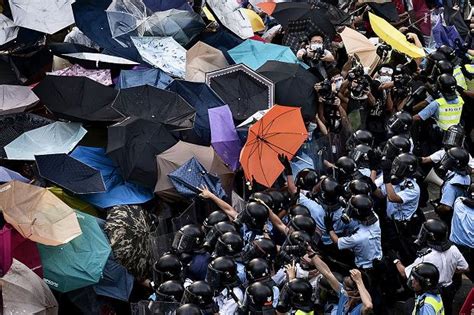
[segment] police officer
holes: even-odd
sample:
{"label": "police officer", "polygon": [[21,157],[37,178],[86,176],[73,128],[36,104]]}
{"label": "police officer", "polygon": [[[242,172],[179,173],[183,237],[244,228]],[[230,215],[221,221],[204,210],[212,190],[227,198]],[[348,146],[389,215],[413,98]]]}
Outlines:
{"label": "police officer", "polygon": [[415,291],[415,305],[412,314],[415,315],[445,315],[444,308],[442,299],[437,288],[439,276],[439,272],[436,266],[431,263],[424,262],[416,265],[411,271],[407,283],[408,287]]}
{"label": "police officer", "polygon": [[348,140],[346,146],[348,151],[350,151],[354,149],[357,145],[362,144],[369,146],[373,145],[374,138],[371,132],[366,130],[356,130],[351,136]]}
{"label": "police officer", "polygon": [[162,283],[168,280],[183,280],[183,264],[175,254],[167,253],[162,256],[157,260],[153,266],[153,282],[152,286],[157,286]]}
{"label": "police officer", "polygon": [[205,237],[204,247],[211,253],[214,249],[218,238],[225,233],[230,232],[238,232],[236,225],[232,222],[224,221],[216,224],[208,231]]}
{"label": "police officer", "polygon": [[203,281],[196,281],[185,287],[185,288],[181,303],[185,304],[189,303],[197,305],[201,310],[203,315],[213,315],[219,311],[215,302],[213,299],[213,291],[211,287],[207,282]]}
{"label": "police officer", "polygon": [[336,162],[334,167],[335,177],[339,183],[339,184],[344,186],[348,184],[351,180],[359,178],[363,175],[358,171],[356,162],[352,158],[345,156],[341,156]]}
{"label": "police officer", "polygon": [[239,308],[238,315],[271,315],[276,314],[273,305],[273,293],[271,289],[266,285],[258,281],[249,285],[246,290],[245,295],[245,301],[243,306]]}
{"label": "police officer", "polygon": [[413,140],[410,134],[413,122],[413,118],[411,114],[406,111],[398,111],[389,118],[386,126],[388,139],[396,135],[402,136],[406,138],[410,141],[411,146],[410,147],[410,152],[412,152],[414,147]]}
{"label": "police officer", "polygon": [[205,234],[207,234],[212,227],[219,222],[230,221],[229,217],[223,212],[219,210],[216,210],[209,214],[205,219],[203,223],[203,229]]}
{"label": "police officer", "polygon": [[463,70],[461,65],[459,64],[461,60],[456,56],[456,54],[455,50],[450,47],[446,45],[442,45],[436,50],[439,52],[443,54],[445,58],[444,62],[445,61],[449,62],[452,65],[453,69],[451,73],[448,74],[452,75],[455,79],[458,87],[462,90],[467,90],[467,85]]}
{"label": "police officer", "polygon": [[216,257],[227,256],[234,258],[236,264],[238,276],[241,283],[246,283],[245,269],[245,265],[241,262],[240,258],[243,247],[243,240],[240,234],[236,232],[227,232],[219,236],[214,251],[211,257],[216,258]]}
{"label": "police officer", "polygon": [[308,281],[304,279],[297,278],[291,280],[285,284],[281,292],[278,304],[276,308],[278,312],[283,313],[298,314],[298,311],[306,312],[309,313],[313,311],[314,306],[313,295],[312,296],[313,289],[311,285]]}
{"label": "police officer", "polygon": [[184,304],[177,309],[175,315],[207,315],[207,313],[203,313],[200,307],[197,305],[190,303],[186,303],[188,304]]}
{"label": "police officer", "polygon": [[276,307],[279,297],[280,291],[276,283],[272,278],[272,270],[269,264],[265,259],[261,258],[254,258],[247,263],[246,268],[246,277],[249,284],[256,283],[254,282],[259,282],[267,286],[272,290],[273,294],[273,306]]}
{"label": "police officer", "polygon": [[160,307],[161,313],[167,315],[174,314],[174,311],[179,307],[184,291],[183,284],[179,281],[173,280],[169,280],[159,285],[155,293],[156,295],[156,301],[161,302]]}
{"label": "police officer", "polygon": [[264,237],[265,226],[269,217],[269,213],[270,211],[267,205],[260,201],[250,201],[246,206],[244,210],[240,213],[236,220],[241,227],[241,234],[243,235],[244,245],[244,252],[248,250],[250,244],[253,240]]}
{"label": "police officer", "polygon": [[363,144],[358,144],[354,149],[350,151],[349,156],[351,158],[356,162],[357,168],[357,169],[363,176],[370,177],[371,173],[369,158],[371,154],[372,149],[370,146]]}

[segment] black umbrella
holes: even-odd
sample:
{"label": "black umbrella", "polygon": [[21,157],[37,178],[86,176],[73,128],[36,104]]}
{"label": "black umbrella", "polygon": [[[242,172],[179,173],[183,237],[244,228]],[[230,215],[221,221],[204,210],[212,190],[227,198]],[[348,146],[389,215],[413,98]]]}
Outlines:
{"label": "black umbrella", "polygon": [[134,117],[129,117],[123,121],[113,125],[108,128],[108,137],[107,154],[111,159],[117,163],[125,180],[131,180],[149,187],[154,187],[157,180],[157,175],[156,156],[174,145],[178,142],[161,123]]}
{"label": "black umbrella", "polygon": [[221,98],[230,108],[232,112],[234,120],[241,121],[246,119],[259,110],[266,109],[274,105],[274,87],[271,81],[255,72],[243,64],[238,64],[219,70],[206,73],[206,82]]}
{"label": "black umbrella", "polygon": [[273,3],[260,3],[258,6],[266,13],[270,15],[277,20],[279,24],[286,28],[291,21],[298,20],[306,17],[307,13],[311,10],[311,5],[306,2],[285,2]]}
{"label": "black umbrella", "polygon": [[314,88],[317,78],[312,74],[297,64],[293,64],[276,61],[268,61],[256,71],[271,80],[272,80],[275,85],[275,103],[281,105],[300,107],[302,108],[302,115],[309,117],[314,117],[316,113],[316,94]]}
{"label": "black umbrella", "polygon": [[40,176],[76,194],[84,194],[105,192],[106,188],[101,173],[97,170],[73,158],[66,154],[49,154],[47,155],[39,155],[35,156],[36,163]]}
{"label": "black umbrella", "polygon": [[120,114],[110,107],[118,93],[114,88],[105,86],[88,78],[84,77],[46,76],[33,90],[47,108],[57,116],[75,121],[117,121],[123,118]]}
{"label": "black umbrella", "polygon": [[389,22],[395,23],[399,21],[400,19],[398,12],[394,3],[391,2],[381,3],[370,2],[369,5],[370,7],[376,15],[383,18]]}
{"label": "black umbrella", "polygon": [[149,85],[144,85],[120,90],[118,95],[112,106],[113,108],[124,116],[134,116],[153,121],[165,124],[174,130],[183,130],[193,128],[195,116],[195,109],[177,93],[156,88]]}
{"label": "black umbrella", "polygon": [[51,52],[55,55],[59,55],[59,56],[64,54],[75,53],[85,52],[98,53],[99,51],[93,48],[79,44],[71,43],[59,42],[61,43],[49,43],[48,46]]}
{"label": "black umbrella", "polygon": [[17,84],[21,83],[19,82],[16,74],[12,66],[6,61],[0,59],[0,84]]}

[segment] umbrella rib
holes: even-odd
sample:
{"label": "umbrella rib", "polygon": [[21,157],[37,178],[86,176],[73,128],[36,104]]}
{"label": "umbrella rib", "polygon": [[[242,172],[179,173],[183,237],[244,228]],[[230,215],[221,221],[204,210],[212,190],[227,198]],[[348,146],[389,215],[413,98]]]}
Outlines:
{"label": "umbrella rib", "polygon": [[286,111],[282,113],[281,113],[272,119],[265,128],[267,131],[272,127],[274,122],[278,119],[282,117],[282,116],[291,112],[289,109],[288,111]]}

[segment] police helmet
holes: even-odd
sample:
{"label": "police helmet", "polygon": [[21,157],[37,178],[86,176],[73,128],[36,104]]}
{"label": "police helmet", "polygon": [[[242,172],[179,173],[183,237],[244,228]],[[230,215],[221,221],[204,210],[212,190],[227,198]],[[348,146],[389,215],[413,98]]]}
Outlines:
{"label": "police helmet", "polygon": [[312,169],[306,168],[302,170],[296,175],[295,182],[296,187],[297,187],[303,190],[312,191],[313,187],[318,183],[319,179],[319,177],[316,171]]}
{"label": "police helmet", "polygon": [[236,232],[226,232],[218,238],[214,252],[214,256],[234,256],[240,254],[243,248],[243,240],[240,234]]}
{"label": "police helmet", "polygon": [[175,314],[178,315],[201,315],[203,314],[200,307],[194,304],[186,303],[188,304],[184,304],[177,308]]}
{"label": "police helmet", "polygon": [[206,281],[198,280],[200,281],[195,281],[185,288],[182,300],[182,304],[189,303],[195,304],[201,307],[205,307],[213,303],[213,297],[214,293],[210,285]]}
{"label": "police helmet", "polygon": [[311,216],[309,209],[306,206],[299,204],[295,205],[293,205],[289,210],[288,216],[290,220],[295,216],[298,215]]}
{"label": "police helmet", "polygon": [[254,192],[256,193],[252,193],[249,197],[249,201],[260,201],[264,203],[271,209],[273,210],[274,206],[273,201],[273,197],[272,199],[271,195],[266,192]]}
{"label": "police helmet", "polygon": [[417,159],[415,155],[411,153],[401,153],[394,159],[391,170],[391,177],[393,182],[399,182],[404,179],[408,177],[412,177],[415,173],[417,168]]}
{"label": "police helmet", "polygon": [[172,248],[175,252],[180,253],[193,252],[200,249],[204,242],[204,233],[200,226],[193,224],[189,224],[184,226],[176,233],[172,244]]}
{"label": "police helmet", "polygon": [[169,280],[159,285],[159,286],[156,291],[157,300],[159,301],[166,302],[180,302],[182,298],[184,292],[184,288],[182,283],[176,280]]}
{"label": "police helmet", "polygon": [[249,261],[254,258],[263,258],[269,261],[274,261],[276,257],[277,253],[277,248],[275,243],[272,239],[266,238],[260,238],[254,240],[251,244],[250,249],[244,252],[242,258],[245,261]]}
{"label": "police helmet", "polygon": [[452,147],[463,147],[465,136],[464,128],[461,125],[457,124],[455,125],[451,125],[448,129],[444,131],[443,136],[442,144],[445,149],[448,149]]}
{"label": "police helmet", "polygon": [[312,297],[313,289],[311,285],[307,279],[296,278],[286,283],[282,290],[279,301],[277,307],[277,311],[281,313],[287,312],[291,309],[300,310],[306,312],[312,311],[313,305],[313,301]]}
{"label": "police helmet", "polygon": [[441,74],[437,79],[437,85],[440,91],[444,98],[448,101],[453,100],[457,98],[457,82],[453,75],[446,74]]}
{"label": "police helmet", "polygon": [[157,260],[153,266],[153,279],[155,283],[162,283],[168,280],[178,280],[182,278],[183,266],[181,262],[177,256],[171,253],[167,253],[162,256]]}
{"label": "police helmet", "polygon": [[206,233],[216,224],[220,222],[226,221],[230,221],[229,217],[222,211],[220,210],[216,210],[209,214],[206,218],[203,223],[203,229],[204,227]]}
{"label": "police helmet", "polygon": [[218,257],[211,261],[208,265],[206,276],[206,281],[212,288],[217,289],[223,288],[227,285],[235,284],[238,280],[237,275],[237,269],[235,261],[231,257],[224,256]]}
{"label": "police helmet", "polygon": [[348,187],[348,191],[349,191],[351,195],[365,194],[366,195],[370,194],[372,192],[372,188],[368,181],[360,179],[355,179],[350,182]]}
{"label": "police helmet", "polygon": [[357,169],[357,165],[355,161],[351,158],[347,156],[342,156],[336,161],[335,165],[336,177],[341,184],[345,183],[352,179],[352,177]]}
{"label": "police helmet", "polygon": [[342,190],[341,186],[333,177],[327,177],[322,180],[321,184],[321,188],[317,195],[317,199],[320,204],[327,210],[331,211],[336,210],[340,207],[339,200],[339,196],[341,196]]}
{"label": "police helmet", "polygon": [[413,289],[413,278],[417,280],[420,284],[422,292],[435,291],[437,288],[439,280],[439,271],[435,265],[431,263],[427,262],[422,262],[412,268],[408,281],[408,286]]}
{"label": "police helmet", "polygon": [[350,198],[348,206],[346,210],[347,215],[352,218],[356,219],[360,221],[366,225],[370,225],[376,222],[377,218],[373,211],[373,202],[371,198],[366,195],[360,194],[354,196]]}
{"label": "police helmet", "polygon": [[301,230],[307,232],[310,236],[314,235],[316,228],[316,223],[314,219],[310,216],[301,215],[297,215],[292,218],[292,220],[288,223],[288,227],[289,227],[296,231],[300,231]]}
{"label": "police helmet", "polygon": [[363,144],[359,144],[349,153],[349,157],[353,159],[359,168],[368,168],[369,166],[369,152],[373,150],[369,145]]}
{"label": "police helmet", "polygon": [[260,202],[250,201],[246,206],[244,210],[240,213],[238,218],[241,223],[245,223],[250,229],[258,230],[262,230],[269,216],[269,212],[268,207]]}
{"label": "police helmet", "polygon": [[408,134],[410,132],[412,124],[412,115],[409,113],[405,111],[398,111],[388,119],[387,125],[387,129],[389,136],[404,134]]}
{"label": "police helmet", "polygon": [[270,208],[276,213],[280,213],[279,212],[287,209],[288,205],[288,203],[283,193],[279,191],[275,190],[270,190],[265,192],[272,198],[273,203],[273,207]]}
{"label": "police helmet", "polygon": [[438,70],[439,74],[446,74],[453,75],[453,72],[454,68],[451,62],[450,62],[446,60],[441,60],[436,62],[436,67]]}
{"label": "police helmet", "polygon": [[386,159],[391,161],[397,156],[402,153],[406,153],[410,152],[411,144],[408,138],[404,136],[396,135],[390,138],[386,143],[384,147],[383,154]]}
{"label": "police helmet", "polygon": [[417,239],[415,243],[420,246],[428,245],[429,247],[442,252],[445,251],[451,247],[451,243],[448,238],[449,237],[449,233],[447,225],[443,221],[436,219],[430,219],[423,223],[421,228]]}
{"label": "police helmet", "polygon": [[246,292],[248,313],[253,315],[274,314],[273,307],[272,308],[273,300],[273,290],[268,286],[260,282],[254,282],[247,287]]}
{"label": "police helmet", "polygon": [[271,271],[270,267],[268,263],[265,259],[261,258],[254,258],[247,263],[246,268],[246,275],[249,282],[263,281],[266,280],[271,277]]}

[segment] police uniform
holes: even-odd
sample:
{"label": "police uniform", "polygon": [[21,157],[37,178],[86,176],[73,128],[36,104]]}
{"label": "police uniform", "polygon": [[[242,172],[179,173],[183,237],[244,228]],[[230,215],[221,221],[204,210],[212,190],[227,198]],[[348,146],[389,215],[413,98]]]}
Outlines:
{"label": "police uniform", "polygon": [[455,200],[453,210],[453,216],[451,224],[451,228],[450,241],[457,245],[459,249],[470,266],[470,270],[468,276],[474,282],[474,209],[463,203],[464,196]]}
{"label": "police uniform", "polygon": [[464,102],[462,98],[458,95],[456,99],[448,101],[442,97],[435,100],[430,103],[423,109],[417,114],[422,120],[426,120],[430,117],[434,116],[437,122],[439,127],[443,130],[447,130],[450,126],[454,125],[459,124],[461,118],[462,110]]}
{"label": "police uniform", "polygon": [[342,283],[340,283],[340,289],[338,293],[337,291],[337,294],[339,298],[337,309],[335,313],[337,315],[361,315],[362,313],[362,306],[363,306],[362,302],[360,302],[354,307],[350,310],[347,309],[347,305],[346,305],[349,299],[347,295],[347,293],[344,289]]}
{"label": "police uniform", "polygon": [[[387,206],[386,210],[387,214],[387,217],[397,221],[409,221],[417,210],[420,196],[420,188],[414,179],[406,178],[401,183],[396,185],[392,185],[395,192],[402,200],[402,203],[395,203],[387,200]],[[388,195],[387,194],[385,184],[380,187],[384,196]]]}
{"label": "police uniform", "polygon": [[[226,315],[237,314],[238,304],[229,292],[227,287],[220,292],[218,296],[214,297],[214,299],[219,309],[219,314]],[[243,301],[244,295],[242,289],[239,287],[235,287],[231,289],[239,301]]]}
{"label": "police uniform", "polygon": [[461,196],[465,196],[467,188],[470,184],[471,180],[469,175],[461,175],[451,171],[447,173],[447,178],[443,184],[441,188],[441,198],[440,203],[444,205],[448,206],[452,208],[456,199]]}
{"label": "police uniform", "polygon": [[415,300],[415,306],[413,310],[412,315],[444,315],[444,309],[442,300],[440,294],[424,293],[417,296]]}
{"label": "police uniform", "polygon": [[458,65],[454,68],[453,73],[453,75],[456,80],[457,86],[463,89],[463,90],[467,90],[467,83],[465,77],[463,73],[460,65]]}
{"label": "police uniform", "polygon": [[[443,149],[441,149],[435,152],[428,156],[434,164],[439,163],[446,153],[447,152]],[[469,155],[469,160],[468,164],[471,169],[474,169],[474,160],[470,154]]]}
{"label": "police uniform", "polygon": [[247,225],[243,224],[241,228],[241,233],[244,244],[243,248],[243,252],[245,252],[249,250],[251,245],[254,240],[259,239],[264,237],[263,233],[259,235],[256,231],[249,229]]}

